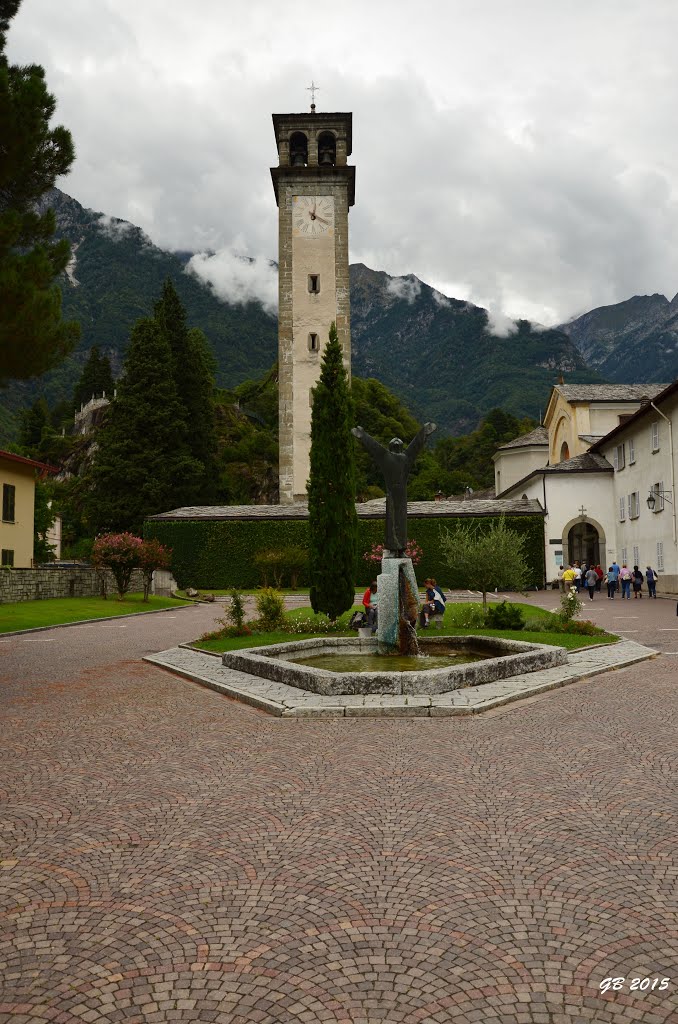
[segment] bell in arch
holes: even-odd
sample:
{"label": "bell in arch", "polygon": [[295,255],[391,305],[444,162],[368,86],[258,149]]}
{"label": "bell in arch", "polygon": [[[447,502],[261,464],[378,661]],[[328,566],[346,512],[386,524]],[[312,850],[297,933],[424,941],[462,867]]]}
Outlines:
{"label": "bell in arch", "polygon": [[308,145],[306,136],[300,132],[295,132],[290,139],[290,162],[292,167],[302,167],[307,165],[308,161]]}

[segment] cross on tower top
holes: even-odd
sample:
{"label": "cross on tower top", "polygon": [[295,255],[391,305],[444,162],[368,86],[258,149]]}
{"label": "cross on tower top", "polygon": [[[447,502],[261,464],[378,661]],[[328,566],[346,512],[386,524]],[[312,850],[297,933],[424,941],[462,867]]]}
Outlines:
{"label": "cross on tower top", "polygon": [[319,88],[315,83],[313,79],[311,85],[311,86],[306,88],[306,91],[311,91],[311,112],[315,112],[315,92],[320,91]]}

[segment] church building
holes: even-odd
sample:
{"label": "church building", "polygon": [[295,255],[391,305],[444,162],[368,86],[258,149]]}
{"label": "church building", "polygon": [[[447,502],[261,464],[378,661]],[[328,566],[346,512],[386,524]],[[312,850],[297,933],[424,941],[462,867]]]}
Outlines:
{"label": "church building", "polygon": [[579,560],[607,567],[615,558],[619,564],[651,566],[660,573],[659,591],[678,593],[678,554],[673,496],[674,462],[673,425],[678,415],[678,381],[670,385],[655,384],[623,385],[619,384],[557,385],[552,389],[543,426],[498,448],[494,456],[496,498],[525,498],[538,500],[544,510],[546,583],[556,578],[559,567]]}

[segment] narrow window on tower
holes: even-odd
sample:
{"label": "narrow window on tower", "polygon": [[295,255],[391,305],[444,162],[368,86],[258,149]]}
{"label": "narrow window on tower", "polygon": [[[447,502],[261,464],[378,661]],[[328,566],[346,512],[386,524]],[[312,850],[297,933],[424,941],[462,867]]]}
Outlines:
{"label": "narrow window on tower", "polygon": [[318,352],[320,348],[319,336],[315,333],[310,333],[308,337],[308,347],[310,352]]}
{"label": "narrow window on tower", "polygon": [[320,274],[309,274],[308,277],[308,289],[309,293],[314,294],[319,294],[320,290]]}

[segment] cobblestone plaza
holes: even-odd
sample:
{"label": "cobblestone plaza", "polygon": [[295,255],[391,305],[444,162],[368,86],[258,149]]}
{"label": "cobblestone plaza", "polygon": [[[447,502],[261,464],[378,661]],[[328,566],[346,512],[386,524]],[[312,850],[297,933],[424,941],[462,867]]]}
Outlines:
{"label": "cobblestone plaza", "polygon": [[[272,717],[139,660],[206,630],[216,612],[204,606],[120,623],[99,623],[0,640],[2,693],[0,908],[0,1020],[3,1024],[178,1021],[426,1024],[445,1021],[507,1024],[639,1021],[648,1024],[678,1021],[678,832],[676,828],[676,668],[678,625],[671,603],[642,601],[616,608],[596,602],[596,615],[625,617],[628,637],[661,649],[660,658],[601,675],[472,717],[298,720]],[[623,980],[602,993],[599,985],[609,977]]]}

